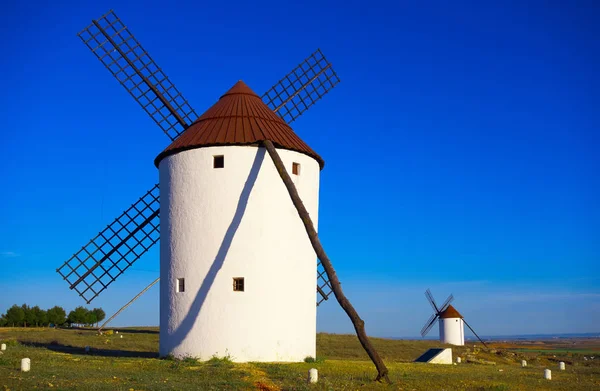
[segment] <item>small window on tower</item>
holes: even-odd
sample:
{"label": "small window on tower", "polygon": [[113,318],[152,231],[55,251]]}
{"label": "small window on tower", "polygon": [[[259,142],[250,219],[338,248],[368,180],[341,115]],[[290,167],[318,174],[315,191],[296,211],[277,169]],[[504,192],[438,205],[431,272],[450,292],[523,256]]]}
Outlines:
{"label": "small window on tower", "polygon": [[176,292],[184,292],[185,290],[185,279],[183,278],[179,278],[177,279]]}
{"label": "small window on tower", "polygon": [[295,162],[294,162],[292,166],[292,173],[295,175],[300,175],[300,164]]}
{"label": "small window on tower", "polygon": [[244,278],[242,277],[236,277],[238,278],[233,278],[233,290],[235,291],[239,291],[243,292],[244,290]]}
{"label": "small window on tower", "polygon": [[224,157],[223,155],[219,155],[217,156],[213,156],[214,159],[213,164],[214,162],[213,167],[216,168],[224,168]]}

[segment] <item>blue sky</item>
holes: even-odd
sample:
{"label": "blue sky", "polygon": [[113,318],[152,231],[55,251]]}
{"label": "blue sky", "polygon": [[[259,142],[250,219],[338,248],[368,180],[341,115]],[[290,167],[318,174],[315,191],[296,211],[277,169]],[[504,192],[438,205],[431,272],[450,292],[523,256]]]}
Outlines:
{"label": "blue sky", "polygon": [[[343,82],[293,124],[295,131],[327,161],[321,177],[320,235],[347,293],[366,322],[368,333],[381,336],[416,336],[431,312],[422,292],[430,286],[439,302],[453,292],[456,306],[480,334],[597,332],[600,319],[600,154],[600,75],[599,6],[593,2],[437,2],[401,5],[396,2],[226,2],[125,2],[11,3],[0,16],[1,133],[0,252],[0,313],[15,302],[72,308],[83,303],[54,270],[158,180],[153,158],[169,143],[167,138],[80,41],[75,34],[112,7],[200,114],[240,78],[261,94],[319,46],[334,66]],[[159,274],[157,246],[92,304],[113,313]],[[158,324],[158,290],[156,286],[115,322],[120,325]],[[351,323],[332,300],[318,309],[318,330],[351,333]]]}

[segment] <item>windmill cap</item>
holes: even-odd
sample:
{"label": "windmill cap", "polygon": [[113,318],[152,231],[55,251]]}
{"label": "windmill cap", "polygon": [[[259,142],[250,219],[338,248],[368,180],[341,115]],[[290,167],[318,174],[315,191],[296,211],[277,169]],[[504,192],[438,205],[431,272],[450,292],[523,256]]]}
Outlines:
{"label": "windmill cap", "polygon": [[229,90],[220,97],[220,99],[226,96],[230,95],[243,94],[252,96],[260,98],[250,87],[241,80],[238,80]]}
{"label": "windmill cap", "polygon": [[440,319],[441,318],[465,318],[451,305],[449,305],[446,309],[439,314]]}
{"label": "windmill cap", "polygon": [[256,93],[241,80],[235,84],[212,106],[193,123],[186,130],[155,158],[154,164],[158,167],[161,160],[168,156],[187,150],[213,146],[242,145],[256,145],[265,140],[270,140],[276,147],[294,151],[308,155],[317,161],[322,169],[325,161],[301,139],[286,122],[281,119],[272,109],[268,107]]}

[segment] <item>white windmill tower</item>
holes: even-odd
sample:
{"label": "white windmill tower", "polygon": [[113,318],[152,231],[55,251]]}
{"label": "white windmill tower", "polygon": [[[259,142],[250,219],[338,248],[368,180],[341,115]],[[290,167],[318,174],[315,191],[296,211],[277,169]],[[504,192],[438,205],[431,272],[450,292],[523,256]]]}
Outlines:
{"label": "white windmill tower", "polygon": [[439,328],[440,342],[454,345],[463,346],[464,344],[464,318],[452,305],[448,305],[439,315]]}
{"label": "white windmill tower", "polygon": [[[260,97],[240,81],[200,117],[115,13],[111,10],[79,33],[80,38],[173,142],[156,158],[161,186],[155,185],[56,270],[88,304],[109,287],[161,239],[160,354],[207,359],[227,355],[237,361],[301,361],[307,356],[315,356],[316,334],[316,306],[330,296],[332,287],[322,261],[318,261],[300,213],[282,179],[280,163],[291,178],[315,228],[317,223],[319,178],[323,160],[295,134],[289,125],[327,94],[340,80],[320,49],[314,52]],[[110,320],[156,283],[157,279],[115,314]],[[280,159],[275,163],[272,157],[265,158],[265,148]]]}
{"label": "white windmill tower", "polygon": [[268,139],[274,143],[313,221],[317,221],[320,170],[324,164],[321,158],[243,82],[239,81],[155,159],[160,174],[161,218],[160,355],[189,356],[205,359],[229,355],[236,361],[301,361],[308,356],[315,356],[317,259],[303,225],[274,164],[259,143]]}
{"label": "white windmill tower", "polygon": [[453,300],[452,293],[440,307],[438,307],[429,289],[427,289],[425,294],[434,311],[434,312],[420,332],[423,337],[430,331],[436,321],[439,321],[439,338],[441,343],[462,346],[464,345],[464,325],[466,324],[483,345],[486,346],[485,342],[481,339],[464,319],[464,317],[450,304]]}
{"label": "white windmill tower", "polygon": [[[354,325],[359,340],[378,371],[376,380],[389,380],[387,367],[369,340],[362,320],[344,293],[331,261],[320,242],[316,228],[319,180],[323,160],[293,132],[289,125],[331,90],[340,80],[319,49],[313,53],[260,97],[240,81],[200,117],[112,10],[77,34],[88,47],[174,143],[156,157],[161,186],[155,185],[56,270],[88,304],[95,299],[161,239],[161,275],[105,322],[104,326],[161,279],[160,355],[203,358],[228,355],[235,361],[300,361],[315,354],[316,306],[333,294]],[[270,159],[264,159],[266,149]]]}

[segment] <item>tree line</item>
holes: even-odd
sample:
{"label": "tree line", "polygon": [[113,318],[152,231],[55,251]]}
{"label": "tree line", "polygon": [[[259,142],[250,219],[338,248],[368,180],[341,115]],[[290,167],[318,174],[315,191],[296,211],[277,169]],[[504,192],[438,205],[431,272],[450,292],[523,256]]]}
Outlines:
{"label": "tree line", "polygon": [[59,306],[55,306],[47,310],[43,310],[38,306],[31,307],[25,304],[19,306],[15,304],[6,311],[6,313],[0,316],[0,327],[36,327],[72,325],[90,326],[98,323],[105,319],[106,313],[100,308],[95,308],[91,310],[81,306],[77,307],[67,315],[65,310]]}

